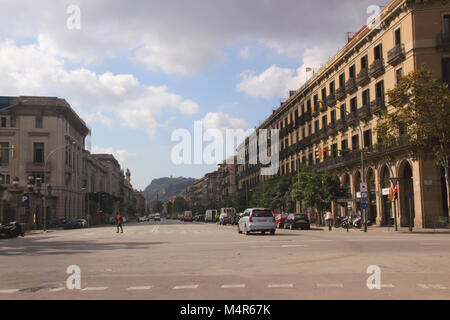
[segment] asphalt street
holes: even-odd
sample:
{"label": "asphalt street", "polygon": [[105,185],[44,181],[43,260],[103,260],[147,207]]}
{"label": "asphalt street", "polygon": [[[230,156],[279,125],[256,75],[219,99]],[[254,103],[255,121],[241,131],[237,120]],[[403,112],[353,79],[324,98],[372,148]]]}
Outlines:
{"label": "asphalt street", "polygon": [[[275,236],[257,234],[246,236],[237,232],[237,227],[200,223],[186,223],[170,220],[124,225],[124,234],[117,234],[114,226],[79,230],[61,230],[14,239],[0,240],[0,299],[190,299],[196,300],[225,299],[251,300],[258,299],[284,300],[335,299],[450,299],[450,234],[412,234],[375,231],[363,232],[278,230]],[[70,275],[66,273],[68,266],[79,266],[81,273],[81,289],[67,289],[66,281]],[[381,288],[369,290],[367,280],[372,274],[367,273],[368,266],[377,266],[381,273]]]}

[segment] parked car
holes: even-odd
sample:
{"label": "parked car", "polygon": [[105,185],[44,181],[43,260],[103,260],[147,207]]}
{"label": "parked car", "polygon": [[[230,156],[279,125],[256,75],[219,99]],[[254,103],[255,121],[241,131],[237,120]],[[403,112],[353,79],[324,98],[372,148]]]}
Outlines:
{"label": "parked car", "polygon": [[184,211],[182,220],[186,222],[192,222],[193,220],[193,216],[192,211]]}
{"label": "parked car", "polygon": [[77,221],[80,225],[81,228],[85,228],[88,227],[88,223],[87,220],[83,219],[78,219]]}
{"label": "parked car", "polygon": [[291,230],[295,229],[310,230],[310,222],[307,215],[305,214],[289,214],[284,225],[285,230],[286,229],[291,229]]}
{"label": "parked car", "polygon": [[278,214],[275,219],[276,224],[277,228],[284,228],[285,223],[288,216],[288,214],[284,213],[280,214]]}
{"label": "parked car", "polygon": [[154,220],[157,221],[161,221],[160,213],[156,213],[154,217]]}
{"label": "parked car", "polygon": [[148,221],[152,220],[153,218],[154,220],[155,214],[149,214],[148,217]]}
{"label": "parked car", "polygon": [[249,234],[252,232],[262,232],[264,234],[269,231],[271,235],[275,235],[276,227],[275,218],[272,210],[265,208],[253,208],[245,210],[243,215],[239,221],[238,226],[238,233],[244,233]]}
{"label": "parked car", "polygon": [[138,222],[144,222],[148,221],[148,217],[146,216],[142,216],[144,217],[140,217],[138,218]]}
{"label": "parked car", "polygon": [[64,227],[62,228],[67,229],[77,229],[81,228],[81,223],[76,220],[73,221],[69,220],[64,223]]}
{"label": "parked car", "polygon": [[215,221],[215,217],[217,213],[217,210],[213,209],[208,209],[207,211],[206,209],[205,218],[205,222],[213,222]]}

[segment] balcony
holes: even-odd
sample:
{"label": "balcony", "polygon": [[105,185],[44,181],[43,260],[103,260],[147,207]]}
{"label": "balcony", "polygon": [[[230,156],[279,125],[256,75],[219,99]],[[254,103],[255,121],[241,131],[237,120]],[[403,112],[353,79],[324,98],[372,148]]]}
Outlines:
{"label": "balcony", "polygon": [[379,76],[384,73],[384,60],[382,59],[376,59],[370,66],[369,71],[369,75],[374,78],[378,77]]}
{"label": "balcony", "polygon": [[311,112],[308,112],[303,115],[304,117],[305,123],[311,121],[312,119]]}
{"label": "balcony", "polygon": [[315,117],[319,115],[320,111],[320,106],[318,102],[316,105],[315,103],[313,114],[312,112],[312,117]]}
{"label": "balcony", "polygon": [[320,103],[320,112],[325,112],[327,109],[328,108],[327,101],[323,101],[325,102]]}
{"label": "balcony", "polygon": [[337,131],[341,131],[346,130],[347,126],[346,123],[346,119],[344,118],[343,120],[342,118],[338,120],[337,121],[335,125],[335,127]]}
{"label": "balcony", "polygon": [[346,123],[351,126],[356,126],[358,123],[358,116],[357,118],[358,112],[356,111],[347,115]]}
{"label": "balcony", "polygon": [[388,51],[388,61],[387,59],[388,64],[394,66],[401,62],[405,57],[405,49],[404,44],[394,46],[391,50]]}
{"label": "balcony", "polygon": [[294,130],[294,125],[292,121],[289,125],[288,123],[287,130],[287,132],[290,133]]}
{"label": "balcony", "polygon": [[[36,172],[44,173],[44,163],[37,163],[32,161],[28,161],[27,163],[26,161],[26,171],[29,172],[33,172],[38,173]],[[52,169],[52,167],[51,162],[47,162],[46,167],[46,173],[50,173]]]}
{"label": "balcony", "polygon": [[307,147],[311,145],[312,144],[312,140],[311,136],[307,136],[309,137],[305,137],[301,142],[303,143],[303,147]]}
{"label": "balcony", "polygon": [[367,68],[363,68],[357,76],[356,81],[357,85],[362,87],[363,86],[370,82],[370,79]]}
{"label": "balcony", "polygon": [[382,111],[386,109],[385,101],[384,97],[378,97],[373,101],[371,102],[370,107],[372,113],[375,114],[381,114]]}
{"label": "balcony", "polygon": [[370,119],[371,115],[370,110],[370,106],[368,105],[363,105],[358,111],[358,118],[362,120],[366,120]]}
{"label": "balcony", "polygon": [[334,94],[330,94],[327,98],[327,101],[326,102],[329,107],[332,107],[336,105],[336,98]]}
{"label": "balcony", "polygon": [[336,99],[340,101],[344,100],[346,97],[346,92],[345,87],[342,87],[336,90]]}
{"label": "balcony", "polygon": [[333,136],[339,131],[336,128],[336,124],[334,123],[330,123],[328,127],[327,128],[326,134],[329,136]]}
{"label": "balcony", "polygon": [[313,144],[317,142],[319,139],[319,132],[316,132],[314,133],[309,136],[311,140],[311,144],[312,142]]}
{"label": "balcony", "polygon": [[303,126],[305,123],[305,115],[302,115],[298,117],[296,123],[297,124],[299,125],[297,126]]}
{"label": "balcony", "polygon": [[351,94],[357,91],[357,87],[356,82],[354,78],[350,78],[346,83],[346,92],[347,94]]}
{"label": "balcony", "polygon": [[437,35],[437,47],[442,50],[446,50],[450,49],[450,34],[448,33],[442,33]]}

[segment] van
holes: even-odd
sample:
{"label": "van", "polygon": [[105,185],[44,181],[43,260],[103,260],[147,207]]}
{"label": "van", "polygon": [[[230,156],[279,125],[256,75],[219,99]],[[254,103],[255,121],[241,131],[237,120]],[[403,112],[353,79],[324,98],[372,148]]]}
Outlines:
{"label": "van", "polygon": [[217,213],[217,210],[213,209],[210,209],[206,210],[205,218],[205,222],[213,222],[215,221],[215,217]]}
{"label": "van", "polygon": [[236,215],[236,211],[235,208],[221,208],[220,218],[219,218],[223,225],[232,224]]}

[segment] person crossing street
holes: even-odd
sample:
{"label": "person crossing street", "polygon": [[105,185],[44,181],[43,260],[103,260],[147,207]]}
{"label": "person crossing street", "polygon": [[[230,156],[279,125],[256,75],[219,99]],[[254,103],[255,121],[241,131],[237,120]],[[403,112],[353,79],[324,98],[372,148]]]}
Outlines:
{"label": "person crossing street", "polygon": [[332,231],[333,217],[331,212],[329,211],[327,211],[325,216],[325,220],[329,228],[330,233]]}
{"label": "person crossing street", "polygon": [[121,230],[121,233],[123,233],[123,219],[120,213],[118,213],[116,217],[117,227],[117,233],[119,233],[119,226]]}

